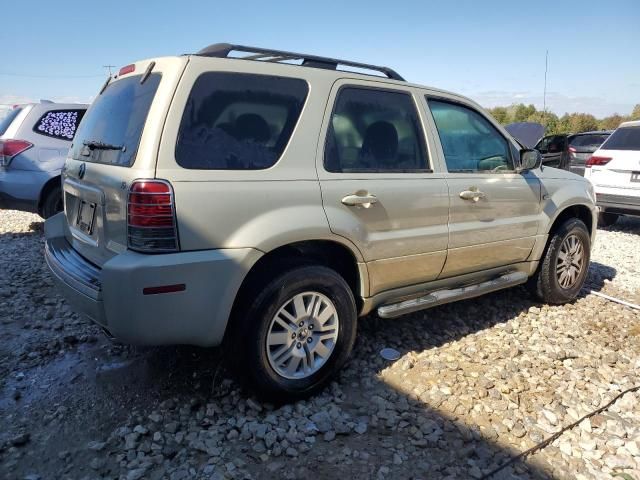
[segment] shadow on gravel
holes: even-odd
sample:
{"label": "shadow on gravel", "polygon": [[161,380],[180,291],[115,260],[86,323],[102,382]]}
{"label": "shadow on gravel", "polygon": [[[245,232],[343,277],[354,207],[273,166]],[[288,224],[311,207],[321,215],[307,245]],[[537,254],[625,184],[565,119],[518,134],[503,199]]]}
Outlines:
{"label": "shadow on gravel", "polygon": [[582,292],[584,297],[585,290],[590,289],[595,291],[599,291],[603,289],[605,285],[605,281],[611,281],[615,278],[617,271],[613,267],[592,261],[590,264],[589,275],[586,280]]}
{"label": "shadow on gravel", "polygon": [[608,227],[599,227],[599,229],[605,230],[605,231],[640,234],[640,217],[628,216],[623,216],[619,217],[618,221],[614,224]]}

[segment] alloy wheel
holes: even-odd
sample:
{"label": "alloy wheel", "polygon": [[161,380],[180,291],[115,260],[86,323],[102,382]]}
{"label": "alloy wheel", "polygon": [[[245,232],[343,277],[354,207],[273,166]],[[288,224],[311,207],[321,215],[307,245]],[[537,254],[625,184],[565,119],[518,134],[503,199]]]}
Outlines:
{"label": "alloy wheel", "polygon": [[297,294],[285,302],[274,316],[270,324],[266,339],[266,350],[269,364],[278,375],[288,379],[301,379],[309,377],[322,368],[333,353],[338,338],[339,328],[339,320],[336,308],[332,301],[326,296],[318,292],[310,291]]}

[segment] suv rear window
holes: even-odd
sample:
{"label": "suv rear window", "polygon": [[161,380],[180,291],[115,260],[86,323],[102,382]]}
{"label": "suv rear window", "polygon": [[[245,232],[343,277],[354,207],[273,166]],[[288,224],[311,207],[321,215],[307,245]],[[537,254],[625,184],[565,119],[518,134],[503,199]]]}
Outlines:
{"label": "suv rear window", "polygon": [[111,164],[122,166],[130,166],[134,160],[149,110],[161,79],[161,74],[153,73],[141,84],[141,74],[116,81],[108,85],[102,94],[97,97],[85,115],[77,131],[71,151],[72,158],[79,160]]}
{"label": "suv rear window", "polygon": [[571,138],[570,139],[570,146],[577,147],[599,147],[609,136],[608,132],[607,134],[599,134],[577,135]]}
{"label": "suv rear window", "polygon": [[623,127],[616,130],[601,147],[602,149],[611,150],[640,150],[640,127]]}
{"label": "suv rear window", "polygon": [[305,80],[273,76],[222,72],[208,72],[199,76],[191,90],[181,122],[175,152],[177,164],[188,169],[222,169],[251,170],[268,168],[276,163],[287,145],[301,112],[308,93],[308,86]]}
{"label": "suv rear window", "polygon": [[73,140],[77,128],[85,113],[85,109],[75,109],[73,110],[53,110],[45,113],[35,124],[33,131],[39,134],[55,138],[61,140],[69,141]]}
{"label": "suv rear window", "polygon": [[22,108],[18,107],[10,110],[6,116],[0,120],[0,135],[3,135],[12,123],[22,110]]}

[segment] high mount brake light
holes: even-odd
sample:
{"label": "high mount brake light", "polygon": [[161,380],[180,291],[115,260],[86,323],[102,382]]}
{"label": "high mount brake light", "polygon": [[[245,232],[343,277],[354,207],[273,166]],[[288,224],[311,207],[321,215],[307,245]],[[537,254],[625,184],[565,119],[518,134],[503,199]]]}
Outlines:
{"label": "high mount brake light", "polygon": [[119,76],[121,76],[126,74],[131,73],[135,71],[135,64],[132,64],[124,66],[119,70],[118,75]]}
{"label": "high mount brake light", "polygon": [[132,183],[129,191],[127,204],[128,244],[130,249],[145,252],[173,252],[179,250],[172,186],[168,182],[160,180],[137,180]]}
{"label": "high mount brake light", "polygon": [[612,159],[611,157],[593,156],[591,156],[587,161],[585,166],[588,168],[594,166],[601,166],[605,165],[611,161]]}

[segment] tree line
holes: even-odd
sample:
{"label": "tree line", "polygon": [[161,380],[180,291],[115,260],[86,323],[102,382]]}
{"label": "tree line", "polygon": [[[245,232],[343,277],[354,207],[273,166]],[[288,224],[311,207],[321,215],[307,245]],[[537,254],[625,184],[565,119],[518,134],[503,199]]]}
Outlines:
{"label": "tree line", "polygon": [[618,127],[621,122],[632,120],[640,120],[640,104],[635,105],[630,115],[623,115],[615,114],[598,120],[593,115],[584,113],[567,113],[559,117],[554,113],[537,110],[533,104],[527,105],[521,103],[505,107],[497,107],[487,110],[503,125],[518,122],[536,122],[545,126],[545,134],[576,133],[599,130],[612,130]]}

